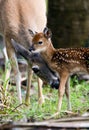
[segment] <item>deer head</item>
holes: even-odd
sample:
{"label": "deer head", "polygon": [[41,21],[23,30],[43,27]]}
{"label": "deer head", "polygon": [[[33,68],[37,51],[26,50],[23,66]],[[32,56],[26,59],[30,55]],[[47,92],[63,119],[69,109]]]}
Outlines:
{"label": "deer head", "polygon": [[32,45],[29,50],[32,51],[34,50],[34,53],[39,53],[44,51],[49,47],[51,38],[52,37],[52,33],[51,30],[46,27],[45,29],[44,27],[43,33],[35,33],[31,30],[29,30],[29,32],[33,38],[32,43]]}

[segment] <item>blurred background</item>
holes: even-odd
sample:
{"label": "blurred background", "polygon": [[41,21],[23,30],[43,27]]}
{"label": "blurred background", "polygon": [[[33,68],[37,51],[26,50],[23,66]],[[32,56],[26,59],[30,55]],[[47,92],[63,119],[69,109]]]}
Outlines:
{"label": "blurred background", "polygon": [[48,3],[47,8],[47,12],[48,22],[47,26],[51,29],[53,34],[52,39],[53,43],[56,48],[63,47],[88,47],[89,45],[89,0],[48,0],[47,3]]}

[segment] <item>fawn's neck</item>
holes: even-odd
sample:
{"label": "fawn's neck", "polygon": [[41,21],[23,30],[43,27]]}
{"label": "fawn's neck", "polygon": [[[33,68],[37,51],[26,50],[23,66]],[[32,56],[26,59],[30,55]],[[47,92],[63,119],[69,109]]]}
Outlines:
{"label": "fawn's neck", "polygon": [[45,51],[46,52],[42,52],[42,55],[47,62],[47,60],[50,61],[51,60],[53,55],[55,51],[55,49],[51,43],[52,42],[50,42]]}

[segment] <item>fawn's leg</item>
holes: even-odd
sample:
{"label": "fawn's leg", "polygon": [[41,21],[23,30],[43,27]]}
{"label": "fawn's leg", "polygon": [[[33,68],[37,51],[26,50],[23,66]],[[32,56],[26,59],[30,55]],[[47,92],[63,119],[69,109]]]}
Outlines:
{"label": "fawn's leg", "polygon": [[70,76],[67,80],[65,88],[65,92],[67,99],[68,104],[67,102],[67,108],[68,110],[72,110],[71,106],[70,97]]}
{"label": "fawn's leg", "polygon": [[63,73],[60,77],[61,77],[60,80],[60,85],[58,91],[58,97],[59,95],[58,104],[58,113],[60,113],[61,109],[63,96],[65,92],[65,86],[68,78],[68,74],[67,73]]}
{"label": "fawn's leg", "polygon": [[39,77],[38,79],[38,100],[39,104],[45,103],[44,102],[44,97],[42,93],[42,88],[43,82]]}
{"label": "fawn's leg", "polygon": [[28,73],[27,82],[27,86],[26,95],[25,102],[28,106],[30,103],[30,96],[31,84],[33,72],[29,64],[28,67],[28,72],[27,70]]}
{"label": "fawn's leg", "polygon": [[60,85],[58,90],[58,94],[59,98],[58,101],[58,105],[57,112],[50,117],[49,119],[54,118],[54,117],[59,115],[61,110],[62,102],[63,96],[65,92],[65,85],[67,81],[68,77],[68,74],[67,73],[63,73],[60,77]]}
{"label": "fawn's leg", "polygon": [[[11,64],[12,68],[14,72],[16,82],[16,86],[19,100],[20,103],[22,103],[21,90],[21,77],[18,66],[17,60],[14,49],[13,48],[11,42],[11,40],[6,36],[5,40],[7,52],[9,60],[9,61]],[[10,66],[8,66],[8,70],[10,70]],[[8,73],[9,73],[9,72],[8,71]]]}

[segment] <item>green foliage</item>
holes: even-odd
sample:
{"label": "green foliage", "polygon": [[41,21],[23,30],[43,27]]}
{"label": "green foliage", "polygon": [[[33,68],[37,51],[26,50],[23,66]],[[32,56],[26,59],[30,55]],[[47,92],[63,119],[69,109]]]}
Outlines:
{"label": "green foliage", "polygon": [[[33,121],[38,120],[43,120],[55,113],[57,109],[58,97],[58,91],[54,89],[53,89],[51,93],[50,88],[49,86],[45,86],[43,89],[44,96],[46,97],[45,99],[45,103],[43,105],[39,105],[38,102],[38,100],[37,85],[35,80],[33,84],[34,84],[36,88],[36,94],[33,94],[31,97],[31,104],[28,106],[27,107],[24,103],[24,99],[25,95],[23,93],[23,104],[19,105],[17,96],[16,87],[11,85],[9,85],[9,88],[7,97],[7,101],[5,105],[4,103],[2,109],[0,106],[0,117],[1,121],[5,122],[9,120],[19,121],[22,120],[24,121],[25,120]],[[72,80],[71,78],[71,91],[70,93],[71,97],[72,111],[77,113],[80,114],[85,113],[89,108],[89,84],[86,82],[85,81],[79,82],[75,76]],[[63,111],[67,110],[67,102],[65,94],[64,96],[62,106],[62,108],[60,116],[57,118],[68,116],[70,116]]]}

